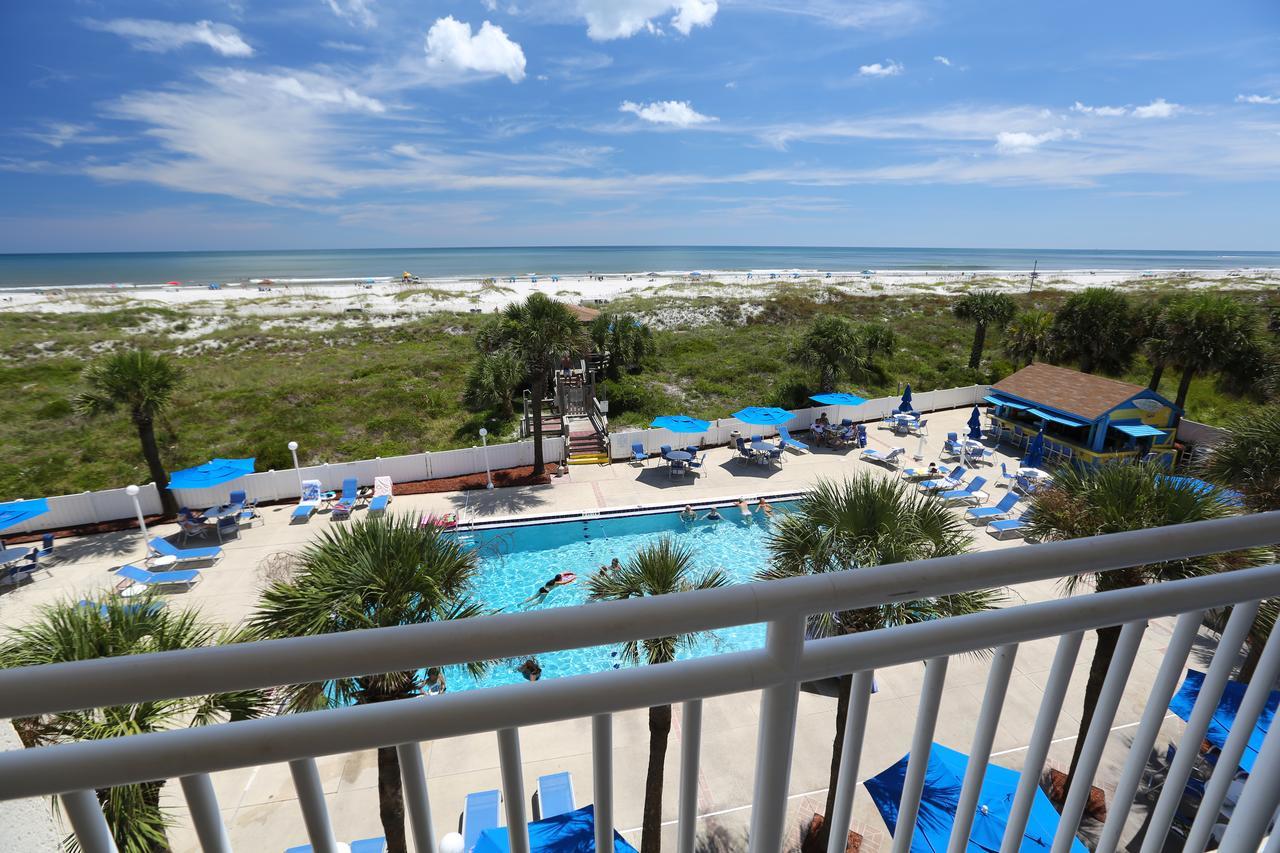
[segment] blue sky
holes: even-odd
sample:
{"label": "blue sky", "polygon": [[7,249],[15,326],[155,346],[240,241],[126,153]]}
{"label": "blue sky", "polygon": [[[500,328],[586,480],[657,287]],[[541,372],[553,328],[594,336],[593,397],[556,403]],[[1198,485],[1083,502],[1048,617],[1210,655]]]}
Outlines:
{"label": "blue sky", "polygon": [[1049,3],[921,0],[197,0],[47,0],[4,4],[0,32],[4,124],[0,163],[0,252],[486,245],[716,244],[1280,249],[1280,5],[1273,0]]}

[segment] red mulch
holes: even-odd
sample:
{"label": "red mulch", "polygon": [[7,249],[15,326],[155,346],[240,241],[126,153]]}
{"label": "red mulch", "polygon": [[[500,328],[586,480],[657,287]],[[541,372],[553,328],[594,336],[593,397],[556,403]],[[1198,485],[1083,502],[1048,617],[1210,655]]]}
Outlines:
{"label": "red mulch", "polygon": [[[1107,813],[1105,794],[1100,788],[1092,786],[1090,792],[1085,809],[1085,815],[1099,822],[1105,822]],[[1065,796],[1064,788],[1066,781],[1066,774],[1056,769],[1050,769],[1049,774],[1049,785],[1048,796],[1053,803],[1061,805],[1065,802]]]}
{"label": "red mulch", "polygon": [[[50,529],[4,536],[4,541],[11,545],[39,542],[44,533],[52,532],[55,538],[61,538],[138,529],[132,523],[137,519],[127,518],[70,527]],[[466,490],[483,489],[487,487],[487,479],[484,473],[456,477],[398,483],[393,486],[393,495],[412,495]],[[499,488],[549,484],[551,480],[550,472],[536,478],[532,474],[532,465],[517,468],[494,470],[492,474],[494,485]],[[153,515],[144,517],[148,525],[174,521],[173,516]],[[292,499],[277,501],[261,501],[258,506],[265,506],[295,503]],[[554,471],[554,463],[547,466],[547,471]]]}
{"label": "red mulch", "polygon": [[[822,814],[814,813],[809,824],[806,836],[806,840],[811,839],[816,839],[824,823],[824,818]],[[862,849],[863,837],[857,832],[849,831],[845,851],[845,853],[859,853]]]}

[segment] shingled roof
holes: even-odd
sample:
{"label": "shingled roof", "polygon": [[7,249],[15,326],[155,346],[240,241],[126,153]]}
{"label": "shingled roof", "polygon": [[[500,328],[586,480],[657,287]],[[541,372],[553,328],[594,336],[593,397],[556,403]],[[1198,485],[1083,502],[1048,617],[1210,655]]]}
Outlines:
{"label": "shingled roof", "polygon": [[1022,399],[1042,404],[1091,421],[1131,399],[1145,390],[1142,386],[1118,381],[1044,363],[1034,363],[1009,376],[992,386],[994,391],[1007,393]]}

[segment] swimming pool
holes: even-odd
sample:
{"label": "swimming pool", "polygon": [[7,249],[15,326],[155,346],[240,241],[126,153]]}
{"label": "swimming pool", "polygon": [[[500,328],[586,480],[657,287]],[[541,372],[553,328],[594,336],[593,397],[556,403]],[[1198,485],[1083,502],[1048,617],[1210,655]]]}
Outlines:
{"label": "swimming pool", "polygon": [[[565,521],[455,532],[461,541],[476,550],[482,567],[472,594],[489,608],[510,612],[582,605],[587,602],[587,577],[616,557],[624,562],[639,549],[668,535],[693,551],[692,573],[695,577],[714,569],[721,569],[733,583],[751,582],[768,561],[766,542],[772,522],[756,513],[748,520],[735,508],[721,508],[722,520],[681,521],[678,508],[655,513],[579,518]],[[544,679],[594,672],[625,665],[618,646],[601,646],[536,655]],[[765,624],[725,628],[701,640],[695,648],[681,652],[681,658],[756,648],[764,644]],[[450,667],[446,672],[449,690],[469,689],[521,682],[524,677],[516,670],[521,660],[497,662],[476,680],[462,667]],[[559,572],[575,572],[577,582],[554,588],[541,604],[525,604],[544,582]],[[794,508],[796,502],[783,500],[773,504],[777,514]]]}

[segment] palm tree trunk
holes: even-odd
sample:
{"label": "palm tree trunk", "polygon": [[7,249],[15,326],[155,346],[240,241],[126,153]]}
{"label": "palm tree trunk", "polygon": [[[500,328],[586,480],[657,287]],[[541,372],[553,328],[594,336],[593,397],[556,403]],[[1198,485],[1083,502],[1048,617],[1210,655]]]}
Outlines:
{"label": "palm tree trunk", "polygon": [[534,372],[531,384],[533,416],[534,456],[533,477],[542,476],[545,470],[543,454],[542,400],[545,393],[546,379],[546,372],[545,367]]}
{"label": "palm tree trunk", "polygon": [[824,810],[822,826],[817,834],[806,839],[801,853],[821,853],[827,849],[830,832],[830,821],[835,805],[836,793],[845,735],[846,721],[851,694],[852,675],[839,676],[838,685],[835,730],[829,776],[828,788]]}
{"label": "palm tree trunk", "polygon": [[975,370],[979,368],[985,344],[985,340],[987,329],[986,323],[977,323],[975,327],[975,332],[969,362],[969,368]]}
{"label": "palm tree trunk", "polygon": [[1253,678],[1260,660],[1267,637],[1254,635],[1249,638],[1248,651],[1237,676],[1237,681],[1248,684]]}
{"label": "palm tree trunk", "polygon": [[378,769],[379,813],[387,844],[387,853],[407,853],[405,827],[405,810],[399,764],[395,747],[380,747],[377,751]]}
{"label": "palm tree trunk", "polygon": [[1158,392],[1163,373],[1166,367],[1165,362],[1161,361],[1154,364],[1152,376],[1148,385],[1149,390]]}
{"label": "palm tree trunk", "polygon": [[142,447],[142,451],[149,469],[150,475],[158,490],[164,515],[175,515],[178,510],[176,499],[167,487],[169,479],[160,456],[154,432],[154,422],[149,418],[135,416],[134,421]]}
{"label": "palm tree trunk", "polygon": [[1194,367],[1187,367],[1184,370],[1179,384],[1175,401],[1175,406],[1179,408],[1183,408],[1188,394],[1190,385],[1194,377],[1196,372]]}
{"label": "palm tree trunk", "polygon": [[1086,737],[1099,700],[1105,678],[1113,657],[1121,631],[1121,625],[1097,629],[1097,645],[1091,663],[1083,701],[1080,726],[1070,767],[1064,787],[1063,794],[1064,800],[1070,789],[1079,762]]}
{"label": "palm tree trunk", "polygon": [[641,853],[661,853],[661,833],[664,766],[672,719],[672,710],[670,704],[649,708],[650,745],[643,812]]}

